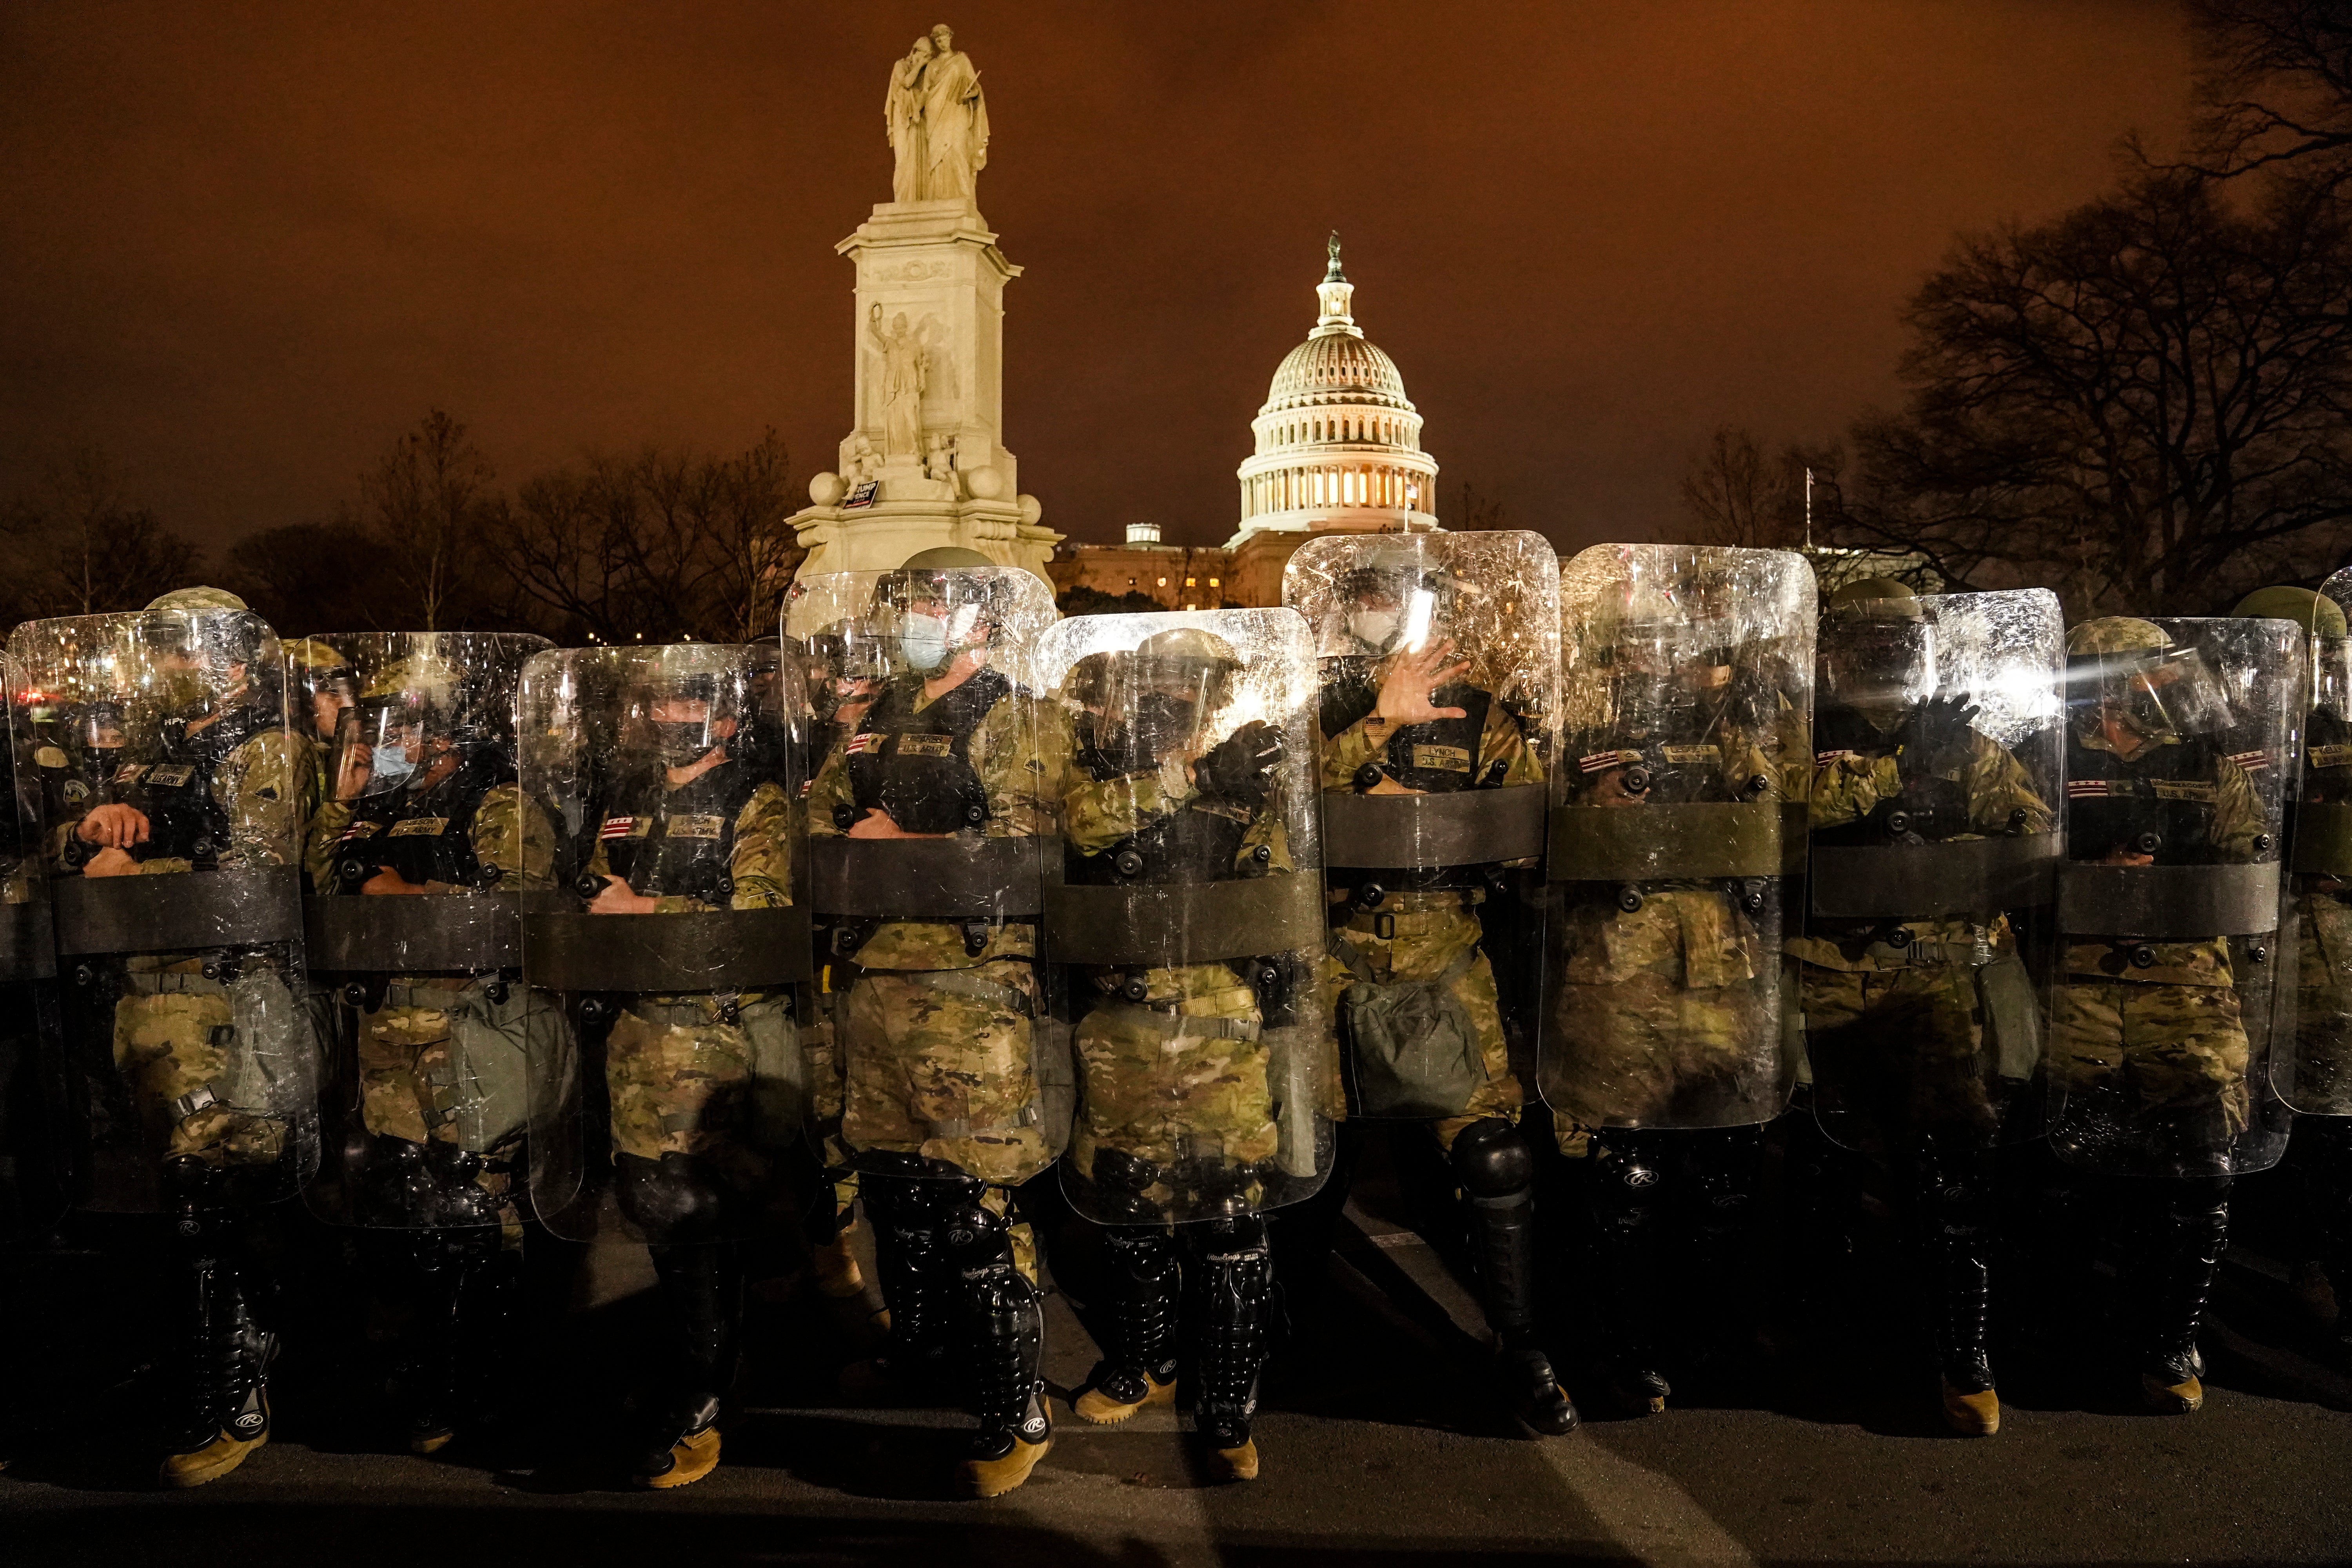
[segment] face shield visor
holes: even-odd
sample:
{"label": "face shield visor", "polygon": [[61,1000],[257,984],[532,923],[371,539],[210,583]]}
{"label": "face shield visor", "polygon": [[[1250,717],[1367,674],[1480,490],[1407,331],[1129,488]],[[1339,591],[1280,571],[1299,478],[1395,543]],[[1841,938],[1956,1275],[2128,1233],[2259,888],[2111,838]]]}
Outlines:
{"label": "face shield visor", "polygon": [[1864,708],[1913,708],[1935,694],[1937,678],[1934,629],[1925,620],[1833,620],[1826,629],[1829,694],[1832,700]]}
{"label": "face shield visor", "polygon": [[1418,574],[1405,577],[1366,577],[1349,586],[1345,626],[1349,637],[1381,656],[1398,650],[1417,651],[1443,633],[1444,617],[1442,593],[1430,578]]}
{"label": "face shield visor", "polygon": [[2352,721],[2352,638],[2314,637],[2312,641],[2312,708],[2339,721]]}
{"label": "face shield visor", "polygon": [[2176,740],[2221,733],[2232,723],[2231,710],[2220,677],[2195,648],[2145,649],[2080,657],[2069,661],[2067,678],[2076,734],[2085,741],[2103,735],[2113,726],[2148,741]]}
{"label": "face shield visor", "polygon": [[1234,667],[1224,661],[1192,658],[1138,658],[1132,672],[1135,688],[1133,725],[1136,743],[1150,755],[1162,756],[1192,750],[1205,738],[1206,729],[1227,702]]}
{"label": "face shield visor", "polygon": [[433,752],[448,750],[446,739],[435,740],[439,729],[422,693],[402,693],[362,700],[342,713],[336,734],[337,778],[347,782],[338,793],[343,798],[369,798],[389,795],[410,785],[431,763]]}
{"label": "face shield visor", "polygon": [[717,699],[716,679],[693,680],[679,688],[648,695],[632,712],[644,744],[666,767],[682,767],[693,764],[726,744],[735,732],[734,714]]}

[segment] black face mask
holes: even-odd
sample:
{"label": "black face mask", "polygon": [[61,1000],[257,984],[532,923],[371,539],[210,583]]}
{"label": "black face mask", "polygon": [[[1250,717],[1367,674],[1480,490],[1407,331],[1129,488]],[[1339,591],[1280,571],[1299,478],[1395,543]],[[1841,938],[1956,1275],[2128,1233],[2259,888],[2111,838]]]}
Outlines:
{"label": "black face mask", "polygon": [[1144,693],[1135,704],[1134,742],[1139,750],[1156,758],[1181,749],[1192,737],[1196,721],[1193,703],[1163,692],[1154,691]]}
{"label": "black face mask", "polygon": [[698,761],[721,742],[710,731],[709,724],[706,721],[652,721],[656,753],[668,766],[684,766]]}

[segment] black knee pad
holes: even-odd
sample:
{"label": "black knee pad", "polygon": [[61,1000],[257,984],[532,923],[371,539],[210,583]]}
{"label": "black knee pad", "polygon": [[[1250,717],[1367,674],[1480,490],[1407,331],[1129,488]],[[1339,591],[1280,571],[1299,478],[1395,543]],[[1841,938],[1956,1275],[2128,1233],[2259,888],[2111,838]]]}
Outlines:
{"label": "black knee pad", "polygon": [[1202,1258],[1212,1264],[1270,1254],[1270,1240],[1264,1215],[1252,1214],[1220,1218],[1184,1227]]}
{"label": "black knee pad", "polygon": [[1500,1118],[1486,1118],[1474,1123],[1457,1135],[1450,1150],[1453,1168],[1464,1189],[1474,1198],[1508,1198],[1532,1188],[1536,1175],[1534,1155],[1517,1131]]}
{"label": "black knee pad", "polygon": [[999,1267],[1010,1268],[1013,1260],[1008,1219],[976,1201],[966,1202],[944,1216],[944,1243],[950,1264],[967,1275]]}
{"label": "black knee pad", "polygon": [[1621,1135],[1605,1140],[1596,1133],[1591,1142],[1594,1174],[1592,1198],[1595,1218],[1606,1232],[1647,1229],[1669,1185],[1667,1166],[1648,1140]]}
{"label": "black knee pad", "polygon": [[1139,1283],[1156,1282],[1167,1277],[1175,1268],[1176,1240],[1166,1229],[1148,1226],[1104,1226],[1103,1235],[1113,1267],[1126,1279]]}
{"label": "black knee pad", "polygon": [[723,1201],[718,1187],[699,1172],[688,1156],[672,1152],[656,1161],[625,1153],[614,1156],[614,1198],[622,1213],[654,1244],[694,1245],[717,1240],[722,1233]]}

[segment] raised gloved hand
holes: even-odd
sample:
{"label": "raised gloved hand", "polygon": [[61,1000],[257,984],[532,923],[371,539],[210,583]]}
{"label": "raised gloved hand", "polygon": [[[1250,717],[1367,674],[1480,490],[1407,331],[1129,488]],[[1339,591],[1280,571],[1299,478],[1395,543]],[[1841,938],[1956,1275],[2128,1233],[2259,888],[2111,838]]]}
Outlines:
{"label": "raised gloved hand", "polygon": [[1915,709],[1905,725],[1904,737],[1910,769],[1941,772],[1965,764],[1970,752],[1971,724],[1980,710],[1966,696],[1930,698]]}
{"label": "raised gloved hand", "polygon": [[1254,721],[1243,726],[1199,759],[1194,765],[1194,782],[1206,794],[1231,797],[1253,804],[1262,802],[1270,787],[1272,773],[1282,759],[1283,750],[1280,734],[1263,721]]}

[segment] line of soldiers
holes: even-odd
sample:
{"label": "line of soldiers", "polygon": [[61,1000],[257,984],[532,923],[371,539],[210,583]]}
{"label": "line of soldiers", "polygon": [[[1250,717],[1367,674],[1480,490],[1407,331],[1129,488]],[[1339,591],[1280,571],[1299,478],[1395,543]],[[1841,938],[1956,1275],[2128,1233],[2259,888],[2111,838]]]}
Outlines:
{"label": "line of soldiers", "polygon": [[177,1352],[164,1485],[210,1481],[268,1439],[275,1284],[260,1237],[287,1199],[356,1233],[399,1349],[394,1384],[413,1449],[431,1454],[488,1416],[528,1229],[647,1246],[664,1312],[658,1385],[632,1410],[626,1471],[645,1488],[686,1486],[715,1467],[740,1356],[747,1261],[781,1237],[808,1250],[828,1295],[856,1298],[855,1216],[870,1221],[888,1335],[845,1390],[971,1408],[979,1425],[956,1481],[973,1497],[1019,1487],[1051,1447],[1039,1256],[1048,1221],[1075,1215],[1105,1260],[1088,1305],[1102,1359],[1069,1407],[1093,1424],[1186,1401],[1211,1474],[1255,1477],[1257,1386],[1284,1316],[1276,1269],[1310,1289],[1370,1139],[1383,1134],[1443,1203],[1424,1222],[1465,1259],[1493,1334],[1496,1395],[1538,1436],[1579,1424],[1542,1338],[1534,1205],[1539,1154],[1576,1161],[1589,1201],[1597,1383],[1628,1412],[1665,1410],[1671,1369],[1728,1353],[1768,1121],[1809,1108],[1786,1152],[1795,1246],[1831,1245],[1841,1162],[1874,1164],[1901,1213],[1951,1429],[1990,1436],[2000,1420],[1989,1342],[1997,1163],[2030,1171],[2057,1216],[2121,1237],[2133,1363],[2150,1407],[2185,1413],[2202,1402],[2197,1333],[2226,1233],[2231,1178],[2275,1163],[2303,1112],[2332,1289],[2352,1289],[2352,578],[2255,595],[2231,619],[2063,623],[2043,591],[1925,596],[1876,579],[1816,600],[1806,563],[1785,552],[1601,545],[1563,563],[1532,533],[1318,537],[1292,558],[1283,608],[1059,619],[1043,581],[957,549],[795,584],[779,638],[745,647],[556,649],[533,637],[464,633],[276,635],[226,593],[184,589],[136,614],[26,624],[8,643],[14,820],[0,865],[0,1222],[24,1238],[72,1206],[146,1216],[182,1283],[155,1306]]}

